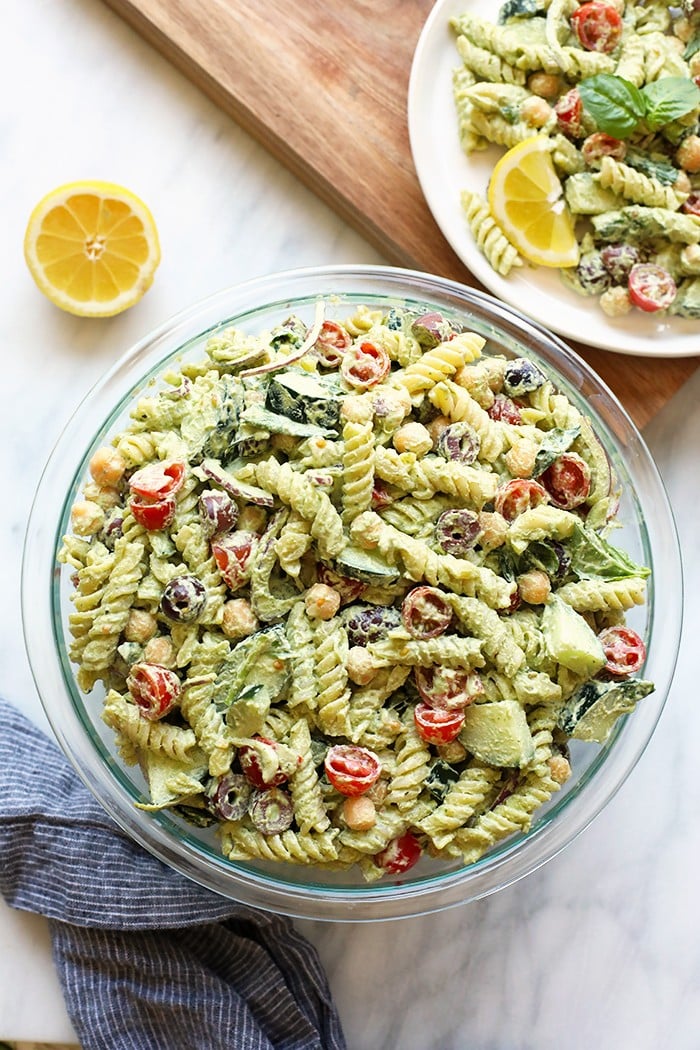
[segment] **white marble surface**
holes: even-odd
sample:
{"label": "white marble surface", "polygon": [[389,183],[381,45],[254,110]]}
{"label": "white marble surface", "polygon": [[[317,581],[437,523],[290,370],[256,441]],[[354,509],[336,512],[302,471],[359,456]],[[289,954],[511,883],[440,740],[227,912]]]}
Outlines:
{"label": "white marble surface", "polygon": [[[0,691],[46,726],[24,654],[19,613],[20,558],[25,524],[39,473],[65,421],[96,378],[138,337],[191,301],[243,279],[300,265],[383,260],[98,2],[78,0],[11,0],[3,5],[2,113],[0,327],[3,366],[0,412],[6,497],[1,523]],[[417,919],[370,925],[299,924],[321,951],[352,1050],[530,1050],[610,1048],[617,1050],[695,1050],[700,1044],[700,908],[696,888],[700,851],[696,639],[700,627],[696,460],[700,439],[700,372],[646,431],[677,515],[688,581],[684,646],[671,696],[654,739],[626,784],[598,820],[559,857],[518,885],[476,904]],[[39,295],[24,266],[21,245],[26,218],[36,200],[55,184],[83,177],[102,177],[128,185],[152,205],[162,237],[163,261],[153,288],[138,307],[111,321],[85,321],[60,313]],[[0,908],[0,1038],[69,1040],[71,1032],[52,967],[47,932],[42,920]]]}

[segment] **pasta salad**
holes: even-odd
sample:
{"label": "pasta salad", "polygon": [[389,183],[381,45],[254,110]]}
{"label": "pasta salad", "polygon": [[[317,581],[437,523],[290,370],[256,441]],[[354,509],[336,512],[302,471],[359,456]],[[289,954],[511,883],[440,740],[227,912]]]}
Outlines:
{"label": "pasta salad", "polygon": [[[556,173],[563,187],[563,202],[575,226],[579,261],[568,259],[560,273],[567,286],[583,296],[596,296],[603,311],[612,318],[636,310],[700,318],[700,87],[700,14],[695,3],[642,0],[506,0],[493,21],[467,12],[450,21],[461,65],[453,71],[453,89],[461,145],[467,154],[495,145],[509,150],[537,135],[545,138]],[[476,191],[465,190],[461,196],[464,216],[478,246],[494,270],[503,276],[527,261],[506,236],[488,200]]]}
{"label": "pasta salad", "polygon": [[406,871],[423,855],[471,864],[502,839],[529,828],[533,815],[570,776],[570,738],[604,743],[617,719],[654,688],[637,675],[645,660],[645,642],[625,621],[626,611],[644,602],[648,572],[609,540],[618,507],[617,482],[589,421],[533,360],[503,356],[463,320],[433,311],[360,307],[348,318],[333,318],[333,302],[318,302],[311,324],[294,315],[272,330],[255,334],[228,327],[209,337],[201,359],[169,368],[132,406],[129,425],[94,453],[58,557],[72,577],[71,656],[82,691],[103,690],[103,720],[114,732],[122,761],[141,768],[148,791],[141,809],[169,809],[188,822],[217,829],[223,854],[232,861],[267,860],[360,870],[367,880]]}

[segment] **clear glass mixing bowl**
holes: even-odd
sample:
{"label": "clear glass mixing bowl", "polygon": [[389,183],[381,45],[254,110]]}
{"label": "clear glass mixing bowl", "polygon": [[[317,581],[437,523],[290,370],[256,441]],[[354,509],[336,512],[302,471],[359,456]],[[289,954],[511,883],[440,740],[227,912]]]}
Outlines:
{"label": "clear glass mixing bowl", "polygon": [[[481,898],[525,876],[559,852],[594,819],[627,778],[651,738],[667,696],[676,661],[682,621],[682,571],[676,532],[668,500],[651,456],[628,414],[598,376],[559,339],[496,299],[442,278],[394,268],[355,266],[298,270],[261,278],[221,292],[176,316],[129,350],[88,394],[63,432],[41,478],[28,525],[23,565],[22,600],[25,638],[32,669],[44,709],[61,746],[80,777],[115,821],[146,849],[177,870],[224,896],[288,915],[337,921],[382,920],[420,914]],[[572,743],[572,777],[547,807],[536,813],[529,833],[511,837],[471,866],[425,860],[405,874],[369,884],[353,873],[266,863],[234,863],[222,857],[211,829],[197,829],[166,810],[146,813],[133,805],[143,798],[144,784],[138,769],[123,765],[115,750],[112,731],[102,723],[100,693],[81,694],[68,658],[69,570],[58,566],[56,556],[92,452],[124,426],[132,400],[175,358],[200,357],[204,341],[216,330],[231,325],[256,333],[273,327],[294,312],[310,322],[317,299],[331,300],[338,317],[347,316],[357,306],[403,307],[423,312],[431,308],[459,318],[487,338],[490,349],[508,356],[528,356],[539,362],[570,399],[589,415],[624,488],[616,543],[652,569],[648,603],[628,616],[628,622],[648,639],[648,657],[643,676],[656,682],[656,691],[643,701],[633,715],[621,720],[605,746]]]}

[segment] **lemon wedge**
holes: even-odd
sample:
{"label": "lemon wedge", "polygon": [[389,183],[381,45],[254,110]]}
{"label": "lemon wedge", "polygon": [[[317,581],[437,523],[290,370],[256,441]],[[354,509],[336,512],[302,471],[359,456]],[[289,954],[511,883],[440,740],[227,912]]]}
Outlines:
{"label": "lemon wedge", "polygon": [[57,306],[75,315],[90,317],[108,317],[127,309],[138,302],[151,285],[160,260],[159,238],[153,217],[145,204],[127,188],[107,182],[87,180],[59,186],[43,197],[32,211],[25,233],[24,252],[28,267],[38,287]]}
{"label": "lemon wedge", "polygon": [[548,137],[536,134],[506,152],[495,165],[488,187],[488,201],[492,215],[509,241],[528,261],[542,266],[564,268],[575,266],[579,258],[579,247],[575,235],[573,220],[564,200],[562,186],[553,165]]}

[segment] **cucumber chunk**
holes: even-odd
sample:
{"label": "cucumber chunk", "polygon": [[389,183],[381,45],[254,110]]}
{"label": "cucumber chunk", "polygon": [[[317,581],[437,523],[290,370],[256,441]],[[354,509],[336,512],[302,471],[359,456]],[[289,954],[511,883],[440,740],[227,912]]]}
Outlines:
{"label": "cucumber chunk", "polygon": [[558,725],[568,735],[576,739],[604,744],[616,721],[621,715],[631,712],[639,701],[651,693],[655,688],[652,682],[639,679],[628,679],[619,682],[591,681],[584,683],[573,693],[560,713]]}
{"label": "cucumber chunk", "polygon": [[606,657],[601,642],[582,616],[562,600],[552,595],[544,609],[542,619],[542,629],[548,654],[558,663],[575,673],[592,677],[606,664]]}
{"label": "cucumber chunk", "polygon": [[481,761],[497,767],[521,767],[533,760],[535,748],[524,710],[516,700],[506,700],[471,705],[465,709],[465,723],[458,737],[465,748]]}
{"label": "cucumber chunk", "polygon": [[348,577],[370,584],[389,584],[397,582],[400,578],[400,571],[376,554],[348,544],[337,557],[336,564],[339,572]]}
{"label": "cucumber chunk", "polygon": [[270,379],[267,393],[266,406],[269,411],[283,415],[300,424],[312,424],[324,428],[329,428],[337,431],[340,425],[340,414],[341,398],[335,394],[316,377],[308,374],[290,371],[277,375]]}

